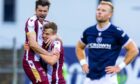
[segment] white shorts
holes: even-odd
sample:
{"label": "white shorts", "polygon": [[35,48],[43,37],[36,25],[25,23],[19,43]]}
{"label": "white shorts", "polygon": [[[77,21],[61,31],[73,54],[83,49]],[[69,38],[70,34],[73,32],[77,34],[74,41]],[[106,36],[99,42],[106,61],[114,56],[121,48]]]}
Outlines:
{"label": "white shorts", "polygon": [[94,80],[90,80],[92,79],[86,77],[85,80],[83,84],[118,84],[117,78],[117,74],[106,74],[105,76],[99,79]]}

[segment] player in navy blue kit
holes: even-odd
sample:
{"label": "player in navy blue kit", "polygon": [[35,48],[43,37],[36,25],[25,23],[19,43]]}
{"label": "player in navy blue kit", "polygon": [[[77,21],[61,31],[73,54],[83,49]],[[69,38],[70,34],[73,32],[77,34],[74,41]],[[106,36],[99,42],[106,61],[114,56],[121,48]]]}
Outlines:
{"label": "player in navy blue kit", "polygon": [[[84,31],[82,36],[79,42],[77,43],[76,50],[77,57],[82,67],[83,72],[87,73],[86,74],[86,78],[84,82],[84,84],[118,84],[117,79],[116,73],[120,72],[120,70],[121,70],[133,60],[137,55],[139,51],[134,41],[120,28],[110,23],[110,19],[112,16],[114,7],[113,6],[111,2],[105,1],[101,1],[97,8],[96,12],[96,16],[97,24],[94,25],[88,28]],[[116,65],[116,61],[122,48],[125,48],[127,52],[126,53],[125,59],[120,64]],[[88,55],[87,57],[88,59],[86,61],[85,51],[84,51],[87,46],[88,51]]]}

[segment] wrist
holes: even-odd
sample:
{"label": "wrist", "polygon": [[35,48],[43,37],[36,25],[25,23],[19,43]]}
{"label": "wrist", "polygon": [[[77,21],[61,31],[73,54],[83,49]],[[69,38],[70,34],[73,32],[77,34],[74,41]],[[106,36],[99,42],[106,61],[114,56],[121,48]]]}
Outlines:
{"label": "wrist", "polygon": [[81,59],[80,61],[80,65],[83,66],[84,64],[88,64],[87,63],[86,59]]}
{"label": "wrist", "polygon": [[118,65],[121,70],[126,67],[126,63],[124,61]]}

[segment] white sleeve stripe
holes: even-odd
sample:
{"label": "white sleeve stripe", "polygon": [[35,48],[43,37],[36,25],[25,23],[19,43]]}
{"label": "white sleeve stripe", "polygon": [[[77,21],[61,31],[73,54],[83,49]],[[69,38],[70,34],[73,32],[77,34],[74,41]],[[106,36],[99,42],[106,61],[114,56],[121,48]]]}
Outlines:
{"label": "white sleeve stripe", "polygon": [[128,39],[128,40],[122,47],[124,48],[128,43],[132,41],[132,39]]}
{"label": "white sleeve stripe", "polygon": [[126,34],[127,33],[124,33],[120,36],[124,37]]}
{"label": "white sleeve stripe", "polygon": [[56,84],[58,84],[59,80],[59,61],[57,61],[57,66],[56,73],[55,77],[56,75]]}
{"label": "white sleeve stripe", "polygon": [[28,56],[29,52],[30,51],[26,50],[26,60],[28,60]]}

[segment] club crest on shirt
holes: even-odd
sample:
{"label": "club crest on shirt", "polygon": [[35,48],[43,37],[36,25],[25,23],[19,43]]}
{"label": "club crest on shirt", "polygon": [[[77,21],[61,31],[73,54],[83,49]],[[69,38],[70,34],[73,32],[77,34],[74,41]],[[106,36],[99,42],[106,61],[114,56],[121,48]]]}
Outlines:
{"label": "club crest on shirt", "polygon": [[42,35],[41,36],[40,34],[39,39],[42,40]]}
{"label": "club crest on shirt", "polygon": [[100,32],[99,31],[98,36],[101,36],[103,34]]}
{"label": "club crest on shirt", "polygon": [[102,41],[102,37],[97,37],[96,40],[97,43],[101,43]]}

